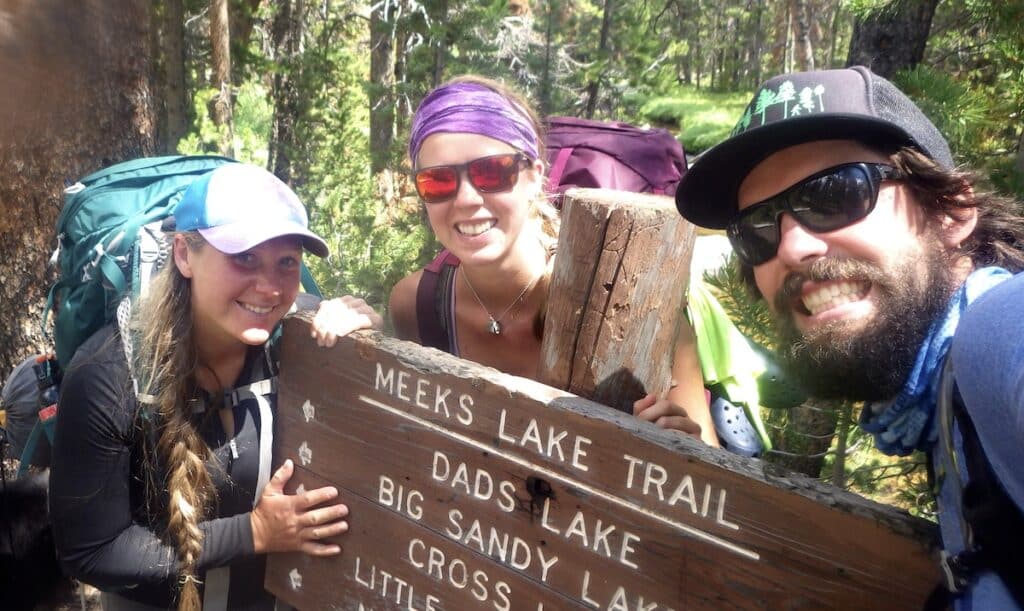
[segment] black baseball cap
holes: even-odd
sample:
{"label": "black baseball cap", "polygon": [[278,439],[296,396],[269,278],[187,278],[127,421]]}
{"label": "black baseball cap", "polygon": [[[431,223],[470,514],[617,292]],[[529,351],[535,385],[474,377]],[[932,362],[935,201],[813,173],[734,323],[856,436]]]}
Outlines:
{"label": "black baseball cap", "polygon": [[738,212],[737,195],[739,186],[752,169],[771,154],[788,147],[816,140],[850,139],[876,146],[909,146],[919,150],[945,169],[953,169],[954,163],[947,142],[935,126],[909,98],[886,79],[861,66],[844,69],[795,73],[777,76],[761,85],[728,139],[702,154],[683,177],[675,194],[677,207],[681,215],[696,225],[717,229],[724,229]]}

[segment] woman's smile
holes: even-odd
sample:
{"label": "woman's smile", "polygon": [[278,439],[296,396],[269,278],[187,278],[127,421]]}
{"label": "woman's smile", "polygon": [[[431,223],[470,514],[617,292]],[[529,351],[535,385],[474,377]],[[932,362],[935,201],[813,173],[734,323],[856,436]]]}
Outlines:
{"label": "woman's smile", "polygon": [[456,232],[466,236],[477,236],[486,232],[498,224],[496,219],[488,219],[490,220],[470,221],[455,223]]}

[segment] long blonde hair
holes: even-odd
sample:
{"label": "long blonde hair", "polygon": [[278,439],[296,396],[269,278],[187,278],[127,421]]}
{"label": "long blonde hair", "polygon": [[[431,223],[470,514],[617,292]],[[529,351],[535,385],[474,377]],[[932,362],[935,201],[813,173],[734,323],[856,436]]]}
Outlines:
{"label": "long blonde hair", "polygon": [[[197,564],[202,548],[203,534],[199,526],[216,494],[205,462],[211,452],[192,422],[198,387],[195,375],[198,365],[198,355],[192,326],[191,281],[180,273],[172,257],[152,282],[147,296],[136,310],[132,326],[139,340],[134,366],[142,391],[153,393],[153,405],[143,407],[141,416],[144,426],[158,432],[155,457],[145,459],[147,486],[160,486],[147,492],[148,503],[161,497],[160,492],[166,486],[168,501],[166,507],[156,509],[166,520],[166,537],[176,549],[181,568],[178,611],[197,611],[202,607],[198,591]],[[194,251],[204,247],[206,243],[197,232],[181,233],[189,249]],[[166,482],[156,480],[157,465],[164,465]]]}

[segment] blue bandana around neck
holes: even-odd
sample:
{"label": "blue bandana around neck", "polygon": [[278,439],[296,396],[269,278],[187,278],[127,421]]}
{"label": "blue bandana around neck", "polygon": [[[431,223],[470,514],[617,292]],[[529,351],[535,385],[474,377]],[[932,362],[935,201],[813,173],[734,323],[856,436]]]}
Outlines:
{"label": "blue bandana around neck", "polygon": [[986,267],[973,271],[951,297],[944,317],[934,321],[919,351],[913,367],[903,388],[895,398],[887,402],[866,403],[861,415],[860,425],[866,431],[874,435],[877,448],[885,454],[906,456],[916,450],[927,450],[937,441],[938,429],[934,416],[941,370],[962,313],[978,297],[1000,283],[1012,277],[1011,273],[999,267]]}

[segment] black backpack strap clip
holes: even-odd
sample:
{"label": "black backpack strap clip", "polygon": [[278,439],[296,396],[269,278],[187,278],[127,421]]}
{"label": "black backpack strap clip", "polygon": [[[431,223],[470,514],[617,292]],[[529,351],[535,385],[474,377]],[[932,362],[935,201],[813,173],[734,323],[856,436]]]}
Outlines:
{"label": "black backpack strap clip", "polygon": [[942,570],[946,589],[952,596],[962,594],[970,585],[974,575],[978,568],[976,564],[976,552],[969,550],[965,550],[956,554],[952,554],[942,549],[940,556],[940,566]]}

